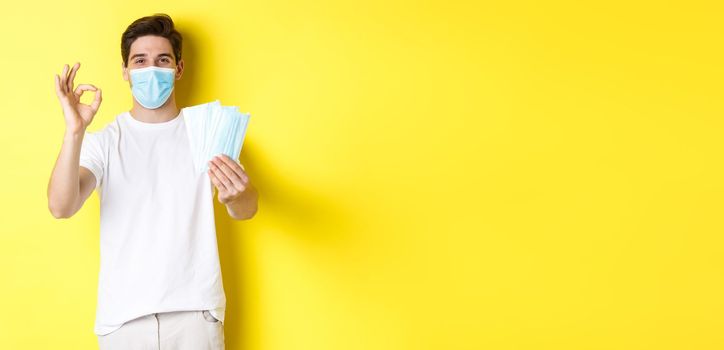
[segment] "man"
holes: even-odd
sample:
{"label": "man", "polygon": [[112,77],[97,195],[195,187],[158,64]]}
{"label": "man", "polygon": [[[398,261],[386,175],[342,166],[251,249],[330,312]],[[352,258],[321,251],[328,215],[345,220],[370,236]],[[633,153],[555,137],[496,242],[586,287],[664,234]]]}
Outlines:
{"label": "man", "polygon": [[[214,188],[231,217],[238,220],[251,219],[257,211],[258,194],[241,164],[224,155],[209,162],[209,172],[195,172],[182,110],[176,106],[174,84],[183,75],[184,63],[181,57],[182,39],[171,18],[163,13],[135,20],[121,36],[122,76],[130,84],[134,107],[117,115],[115,119],[97,132],[86,132],[100,106],[102,98],[101,89],[89,84],[80,84],[74,89],[74,78],[81,63],[76,63],[70,70],[66,63],[60,76],[55,75],[55,89],[65,117],[66,129],[63,143],[48,185],[49,210],[55,218],[69,218],[77,212],[95,188],[100,196],[100,263],[97,310],[94,330],[101,349],[224,349],[224,319],[226,303],[218,255],[213,206]],[[90,106],[79,102],[84,91],[93,91],[95,96]]]}

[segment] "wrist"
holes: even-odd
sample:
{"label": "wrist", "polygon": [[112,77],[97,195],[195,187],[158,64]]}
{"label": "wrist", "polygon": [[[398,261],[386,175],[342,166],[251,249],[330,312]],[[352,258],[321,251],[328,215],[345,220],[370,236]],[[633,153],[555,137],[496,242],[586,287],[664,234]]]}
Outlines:
{"label": "wrist", "polygon": [[85,130],[84,129],[78,130],[74,130],[66,129],[65,133],[64,134],[64,139],[69,140],[81,140],[85,134]]}

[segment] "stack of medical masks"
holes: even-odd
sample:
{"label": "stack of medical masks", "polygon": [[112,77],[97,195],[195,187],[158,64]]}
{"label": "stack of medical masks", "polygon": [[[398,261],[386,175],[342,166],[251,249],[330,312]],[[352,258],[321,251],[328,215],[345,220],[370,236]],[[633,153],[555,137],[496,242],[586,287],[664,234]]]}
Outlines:
{"label": "stack of medical masks", "polygon": [[219,100],[198,105],[182,108],[186,128],[190,141],[195,168],[199,172],[204,172],[208,170],[208,162],[215,156],[223,153],[236,161],[239,157],[250,116],[250,113],[240,113],[237,106],[222,106]]}

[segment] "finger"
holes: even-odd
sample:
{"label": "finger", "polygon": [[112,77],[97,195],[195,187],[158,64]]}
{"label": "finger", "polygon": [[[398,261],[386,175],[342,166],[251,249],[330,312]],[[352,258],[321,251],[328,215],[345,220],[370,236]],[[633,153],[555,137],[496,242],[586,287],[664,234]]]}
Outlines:
{"label": "finger", "polygon": [[67,78],[68,66],[69,65],[65,64],[62,72],[60,78],[61,76],[61,80],[60,81],[62,90],[64,93],[68,93],[69,91],[67,88]]}
{"label": "finger", "polygon": [[96,111],[98,110],[102,101],[102,91],[99,87],[95,93],[93,102],[91,103],[91,107]]}
{"label": "finger", "polygon": [[222,153],[214,158],[216,160],[216,164],[223,170],[228,170],[232,171],[234,176],[230,176],[230,178],[235,179],[243,186],[245,187],[248,181],[248,177],[243,169],[238,162],[234,161],[227,155]]}
{"label": "finger", "polygon": [[224,191],[226,192],[227,190],[225,186],[217,177],[211,169],[209,169],[208,172],[210,178],[215,187],[220,191]]}
{"label": "finger", "polygon": [[55,73],[54,81],[55,79],[55,87],[56,93],[59,98],[64,95],[61,89],[60,82],[60,78],[57,73],[56,75]]}
{"label": "finger", "polygon": [[213,186],[216,190],[217,196],[222,196],[229,192],[228,191],[220,180],[213,175],[213,171],[209,170],[209,176],[213,184]]}
{"label": "finger", "polygon": [[221,154],[221,155],[217,157],[220,159],[234,171],[240,178],[244,183],[248,182],[248,177],[245,172],[241,165],[237,162],[233,160],[225,154]]}
{"label": "finger", "polygon": [[213,160],[213,164],[221,170],[227,177],[232,183],[234,187],[241,191],[245,189],[245,185],[244,182],[241,178],[231,167],[227,165],[221,160],[217,157]]}
{"label": "finger", "polygon": [[219,166],[212,162],[209,166],[214,173],[215,174],[217,179],[223,183],[227,190],[231,190],[231,189],[235,188],[234,183],[225,172],[220,169],[219,170]]}
{"label": "finger", "polygon": [[97,89],[94,85],[90,84],[81,84],[77,86],[74,92],[74,93],[79,99],[81,95],[82,95],[83,91],[96,91]]}
{"label": "finger", "polygon": [[81,62],[77,62],[73,67],[70,72],[68,82],[68,87],[69,91],[73,90],[74,83],[74,79],[77,71],[79,69],[80,63]]}

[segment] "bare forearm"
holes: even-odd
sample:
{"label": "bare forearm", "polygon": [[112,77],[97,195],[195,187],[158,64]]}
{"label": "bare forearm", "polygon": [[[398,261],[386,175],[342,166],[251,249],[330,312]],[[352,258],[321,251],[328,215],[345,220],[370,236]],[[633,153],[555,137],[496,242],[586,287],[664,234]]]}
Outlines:
{"label": "bare forearm", "polygon": [[258,208],[258,191],[250,183],[241,196],[235,200],[226,204],[227,211],[232,218],[238,220],[243,220],[252,218],[255,214]]}
{"label": "bare forearm", "polygon": [[80,151],[84,135],[84,132],[75,132],[67,131],[64,135],[63,143],[59,154],[52,172],[48,187],[48,205],[51,212],[55,217],[68,217],[77,211],[80,201],[79,166]]}

